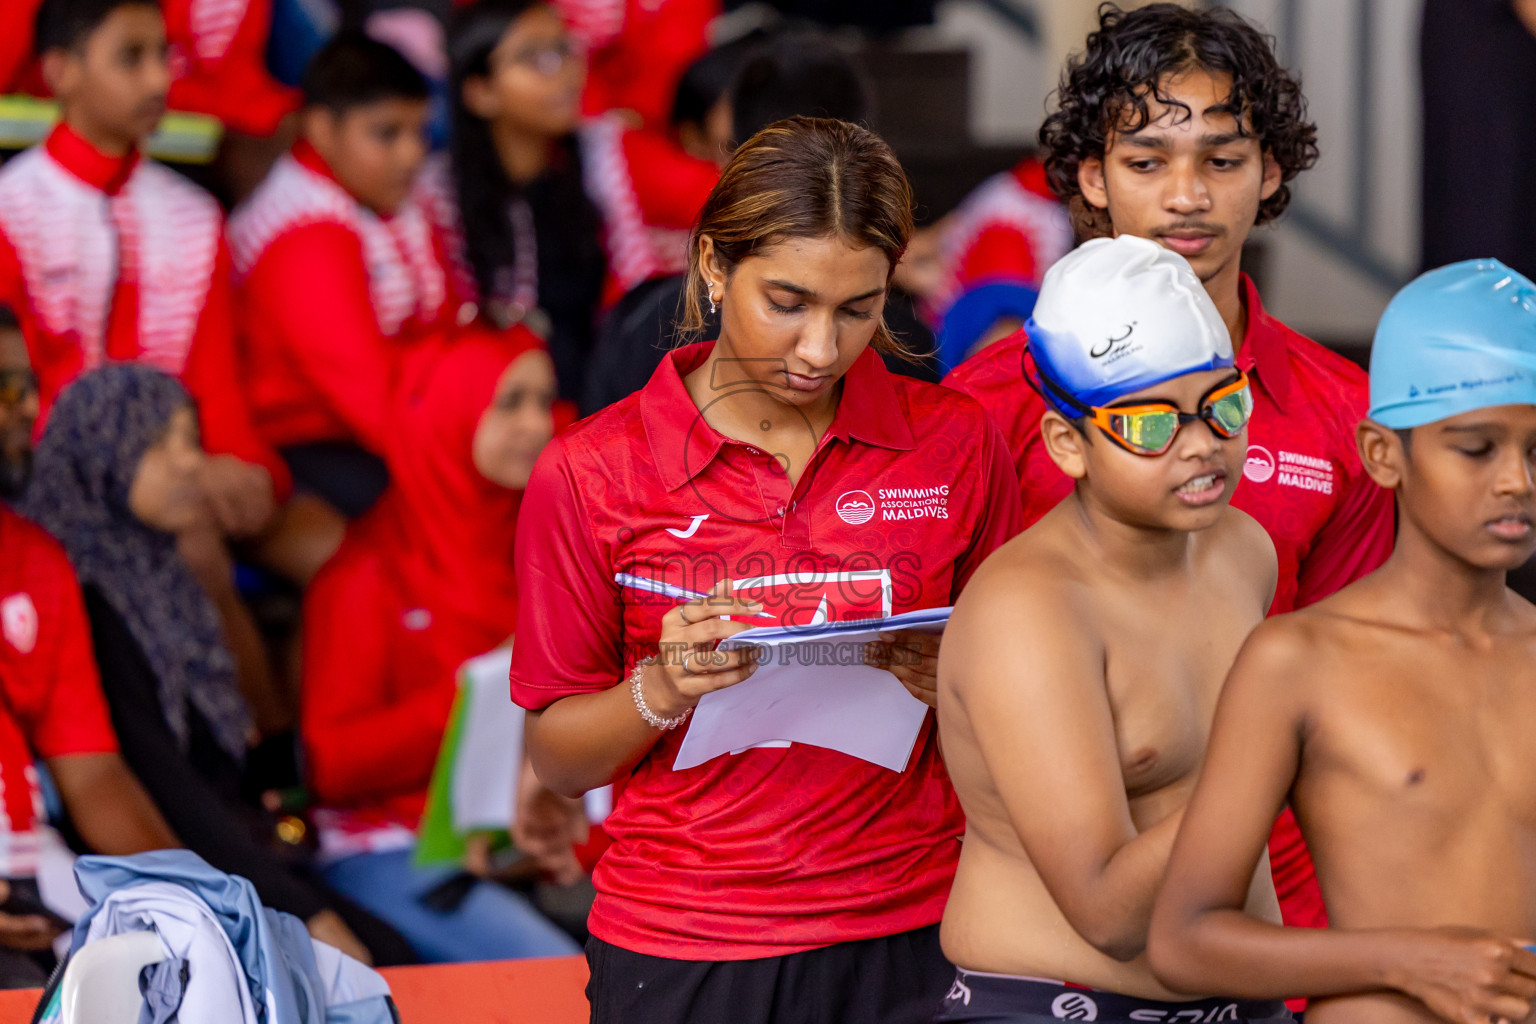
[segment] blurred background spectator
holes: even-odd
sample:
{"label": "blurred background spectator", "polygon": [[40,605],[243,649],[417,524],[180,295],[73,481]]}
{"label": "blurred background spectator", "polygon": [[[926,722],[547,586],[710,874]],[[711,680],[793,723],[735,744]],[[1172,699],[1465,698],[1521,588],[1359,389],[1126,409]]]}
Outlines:
{"label": "blurred background spectator", "polygon": [[[20,508],[59,540],[79,576],[107,703],[125,758],[181,840],[214,865],[252,880],[265,903],[306,920],[313,934],[362,959],[403,960],[411,956],[388,928],[327,892],[295,859],[287,863],[260,841],[260,817],[239,801],[241,769],[254,734],[252,717],[242,695],[234,658],[223,641],[218,613],[178,551],[176,535],[198,516],[197,474],[203,458],[189,396],[176,380],[149,367],[118,363],[87,373],[64,392],[37,447],[35,477]],[[357,937],[354,927],[371,935],[367,946]]]}

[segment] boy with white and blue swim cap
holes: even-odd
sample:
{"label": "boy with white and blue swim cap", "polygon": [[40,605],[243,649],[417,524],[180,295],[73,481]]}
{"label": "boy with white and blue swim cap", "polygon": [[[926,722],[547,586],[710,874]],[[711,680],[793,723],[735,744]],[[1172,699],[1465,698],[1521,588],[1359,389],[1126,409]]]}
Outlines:
{"label": "boy with white and blue swim cap", "polygon": [[[1536,284],[1495,260],[1472,260],[1427,272],[1398,292],[1379,322],[1371,362],[1371,410],[1357,432],[1363,464],[1378,484],[1396,493],[1399,527],[1395,550],[1381,569],[1311,607],[1264,623],[1249,639],[1227,683],[1206,759],[1154,916],[1151,957],[1160,977],[1174,987],[1205,986],[1240,996],[1312,996],[1308,1023],[1529,1020],[1536,995],[1536,958],[1526,946],[1536,935],[1536,752],[1529,735],[1536,718],[1536,608],[1505,586],[1506,573],[1536,554]],[[1273,812],[1288,798],[1318,863],[1332,927],[1325,931],[1286,930],[1239,913],[1241,883],[1261,856]]]}
{"label": "boy with white and blue swim cap", "polygon": [[[1277,574],[1274,550],[1261,526],[1227,504],[1246,452],[1248,380],[1235,366],[1225,323],[1184,258],[1142,238],[1088,242],[1056,264],[1046,276],[1032,319],[1026,373],[1052,404],[1039,426],[1054,459],[1075,482],[1073,493],[1030,529],[995,552],[970,581],[947,628],[939,665],[939,722],[947,766],[967,814],[967,832],[942,928],[944,952],[960,969],[938,1021],[1136,1020],[1264,1020],[1285,1013],[1281,1003],[1194,999],[1159,984],[1142,956],[1154,894],[1202,754],[1220,684],[1239,646],[1270,605]],[[1266,868],[1253,872],[1251,910],[1279,914]]]}
{"label": "boy with white and blue swim cap", "polygon": [[[1075,421],[1132,393],[1189,373],[1230,369],[1235,363],[1229,332],[1209,297],[1184,258],[1145,239],[1124,236],[1087,242],[1048,270],[1034,314],[1026,324],[1025,377],[1053,410]],[[1110,439],[1128,447],[1111,426]]]}

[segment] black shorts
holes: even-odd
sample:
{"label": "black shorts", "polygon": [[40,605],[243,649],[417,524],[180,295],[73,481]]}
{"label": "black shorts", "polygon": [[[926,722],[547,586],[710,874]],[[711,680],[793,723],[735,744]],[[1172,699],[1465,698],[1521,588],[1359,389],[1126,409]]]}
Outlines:
{"label": "black shorts", "polygon": [[851,942],[783,956],[739,961],[684,961],[638,954],[592,938],[585,948],[592,975],[587,988],[592,1024],[928,1024],[955,972],[941,952],[938,924],[888,937]]}
{"label": "black shorts", "polygon": [[1217,998],[1185,1002],[1161,1002],[1039,980],[958,970],[934,1020],[939,1024],[1049,1024],[1064,1020],[1097,1021],[1101,1024],[1131,1024],[1135,1022],[1153,1022],[1194,1024],[1284,1022],[1293,1020],[1284,1003],[1277,1001],[1251,1001]]}

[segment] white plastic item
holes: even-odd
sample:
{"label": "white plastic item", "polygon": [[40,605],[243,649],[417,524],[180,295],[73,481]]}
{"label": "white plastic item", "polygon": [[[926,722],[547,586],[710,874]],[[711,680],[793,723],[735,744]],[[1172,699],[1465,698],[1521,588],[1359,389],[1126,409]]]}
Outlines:
{"label": "white plastic item", "polygon": [[169,955],[157,932],[145,930],[115,935],[85,944],[67,965],[60,990],[62,1024],[137,1024],[143,1000],[139,987],[139,977],[143,967],[166,959]]}

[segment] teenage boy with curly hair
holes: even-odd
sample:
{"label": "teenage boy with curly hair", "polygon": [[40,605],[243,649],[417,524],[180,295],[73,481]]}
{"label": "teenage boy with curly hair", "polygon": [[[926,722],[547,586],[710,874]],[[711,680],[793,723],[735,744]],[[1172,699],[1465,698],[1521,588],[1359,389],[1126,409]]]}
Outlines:
{"label": "teenage boy with curly hair", "polygon": [[[1255,228],[1279,218],[1291,199],[1289,182],[1317,160],[1316,136],[1298,81],[1278,63],[1269,38],[1223,7],[1195,11],[1164,2],[1128,12],[1104,4],[1098,29],[1064,69],[1057,105],[1039,132],[1044,161],[1055,191],[1069,204],[1079,238],[1132,234],[1151,239],[1186,258],[1222,316],[1237,351],[1236,365],[1253,379],[1254,406],[1242,481],[1231,503],[1264,525],[1278,553],[1279,579],[1271,614],[1316,602],[1381,565],[1393,544],[1392,500],[1363,472],[1353,434],[1368,405],[1367,376],[1357,366],[1286,326],[1263,308],[1253,281],[1241,269],[1242,247]],[[1004,430],[1019,472],[1027,523],[1034,523],[1071,491],[1071,481],[1049,458],[1039,427],[1046,403],[1025,384],[1020,365],[1027,338],[1021,330],[958,367],[944,382],[980,400]],[[1326,919],[1307,852],[1288,810],[1283,813],[1269,852],[1286,923],[1320,926]]]}

